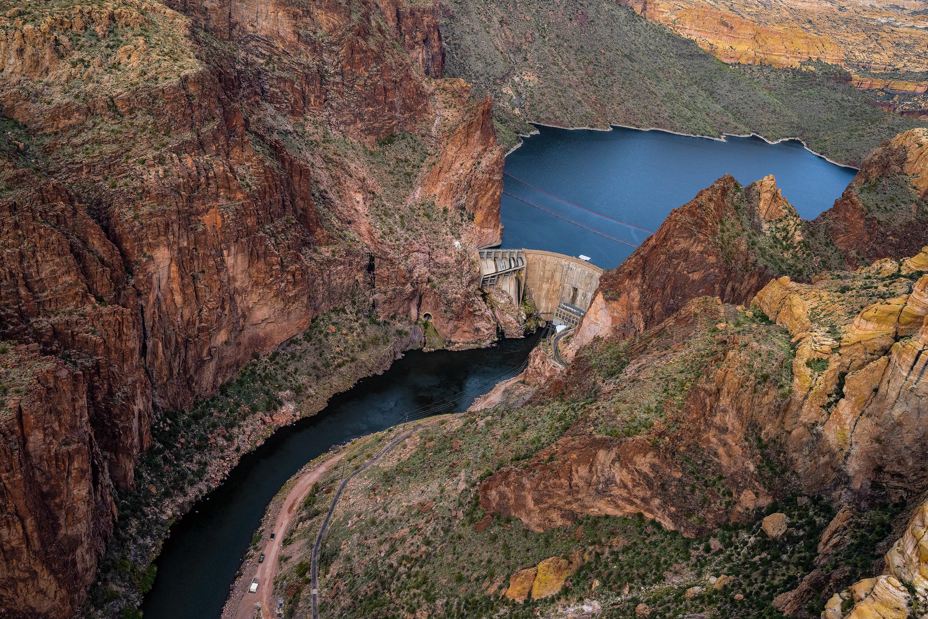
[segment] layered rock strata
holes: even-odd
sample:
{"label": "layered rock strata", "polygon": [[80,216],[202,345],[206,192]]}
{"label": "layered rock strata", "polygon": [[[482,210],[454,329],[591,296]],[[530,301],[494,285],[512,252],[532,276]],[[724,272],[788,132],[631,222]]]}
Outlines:
{"label": "layered rock strata", "polygon": [[886,571],[881,575],[859,581],[846,590],[836,594],[828,601],[821,619],[866,619],[872,617],[881,617],[885,619],[903,619],[923,616],[923,610],[928,601],[928,533],[928,504],[923,504],[916,510],[903,534],[885,556]]}
{"label": "layered rock strata", "polygon": [[[536,532],[570,524],[580,515],[633,515],[639,512],[687,535],[703,534],[710,527],[741,518],[771,500],[787,483],[805,492],[829,494],[848,504],[898,500],[925,490],[928,474],[922,458],[913,458],[924,444],[921,367],[928,336],[925,324],[926,252],[905,261],[884,260],[850,275],[830,274],[814,284],[795,283],[786,278],[772,281],[758,293],[751,308],[735,308],[703,299],[692,301],[668,320],[629,341],[613,338],[589,344],[574,359],[562,391],[567,395],[598,394],[588,413],[590,421],[576,425],[552,446],[537,453],[527,466],[505,467],[481,483],[480,500],[485,512],[518,518]],[[698,521],[683,489],[696,458],[702,475],[718,475],[732,501],[703,502]],[[789,474],[776,483],[757,468],[761,459],[774,457]],[[776,329],[737,327],[753,323],[762,314],[788,331],[780,345]],[[776,443],[775,455],[759,455],[756,447]],[[669,375],[673,381],[657,396],[650,385],[660,385]],[[619,435],[598,428],[616,425]],[[602,374],[602,366],[617,368]],[[642,427],[641,417],[653,419]]]}
{"label": "layered rock strata", "polygon": [[41,359],[44,390],[2,404],[4,442],[2,494],[9,516],[0,527],[6,540],[0,576],[0,604],[13,617],[70,617],[93,577],[96,557],[114,522],[111,484],[130,489],[136,457],[150,441],[148,428],[156,408],[184,408],[225,382],[253,353],[267,351],[308,327],[316,315],[359,299],[380,317],[412,322],[428,312],[444,340],[453,345],[478,345],[496,337],[496,322],[475,291],[479,275],[466,248],[498,238],[503,151],[497,147],[488,102],[472,105],[466,83],[441,79],[444,57],[434,9],[397,2],[282,4],[152,2],[129,0],[66,8],[40,3],[9,11],[0,20],[0,98],[5,134],[0,140],[0,242],[5,253],[0,270],[0,337],[12,353],[11,368]]}
{"label": "layered rock strata", "polygon": [[919,71],[926,70],[925,58],[918,53],[919,43],[924,47],[926,17],[917,10],[924,7],[915,2],[909,4],[888,2],[841,4],[827,0],[812,2],[783,1],[771,4],[753,1],[734,4],[712,0],[616,0],[652,21],[664,24],[681,35],[693,39],[701,47],[727,63],[766,64],[777,67],[796,67],[805,60],[819,60],[837,65],[854,64],[873,70],[901,69]]}

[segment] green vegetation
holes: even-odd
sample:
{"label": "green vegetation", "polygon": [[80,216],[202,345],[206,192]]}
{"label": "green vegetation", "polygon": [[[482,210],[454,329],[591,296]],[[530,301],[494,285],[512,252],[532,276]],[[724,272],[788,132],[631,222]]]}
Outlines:
{"label": "green vegetation", "polygon": [[900,175],[892,177],[876,177],[854,188],[855,192],[863,207],[864,213],[875,218],[883,224],[896,228],[900,228],[916,220],[923,222],[928,221],[928,203],[920,199],[918,194],[907,177]]}
{"label": "green vegetation", "polygon": [[[333,394],[349,388],[359,379],[387,368],[394,358],[394,343],[408,341],[414,346],[422,342],[410,334],[410,325],[397,321],[382,321],[371,315],[359,296],[352,305],[318,316],[308,330],[265,356],[254,355],[233,380],[223,385],[215,396],[199,401],[188,411],[166,411],[152,426],[152,446],[142,454],[136,472],[136,490],[117,494],[119,515],[113,538],[101,561],[97,583],[92,587],[84,609],[84,616],[110,616],[124,607],[128,613],[151,587],[155,577],[154,561],[176,516],[185,513],[194,502],[219,483],[240,457],[264,441],[281,422],[285,423],[319,412]],[[252,552],[261,538],[260,531],[253,540]],[[9,383],[0,369],[0,383]],[[275,423],[271,415],[284,415]]]}
{"label": "green vegetation", "polygon": [[798,69],[726,65],[698,46],[612,2],[582,0],[556,6],[549,3],[519,3],[514,0],[481,0],[472,2],[456,2],[441,23],[447,49],[447,74],[472,82],[477,95],[491,94],[500,141],[508,148],[518,143],[517,135],[532,132],[531,122],[563,126],[604,128],[614,124],[703,135],[758,133],[771,140],[793,137],[803,139],[814,150],[843,163],[858,164],[878,143],[907,129],[927,124],[893,115],[869,104],[872,93],[853,89],[842,69],[811,62]]}
{"label": "green vegetation", "polygon": [[[740,392],[728,404],[781,400],[791,389],[796,350],[790,334],[759,312],[740,311],[705,297],[690,303],[673,320],[628,341],[594,340],[573,358],[563,389],[511,410],[503,407],[443,419],[415,433],[391,455],[353,480],[329,528],[321,559],[324,615],[394,619],[416,611],[451,618],[554,616],[555,611],[596,599],[604,617],[634,618],[636,605],[648,604],[654,617],[677,617],[699,612],[714,617],[783,617],[771,603],[780,594],[794,590],[811,573],[824,580],[803,603],[810,616],[818,616],[831,594],[872,573],[874,563],[888,548],[902,504],[877,505],[853,517],[835,551],[819,558],[817,544],[836,511],[824,497],[799,497],[781,436],[763,438],[757,422],[749,421],[739,445],[767,490],[780,500],[749,507],[732,492],[729,477],[708,449],[679,439],[694,430],[682,413],[686,406],[706,406],[720,374],[740,372],[726,387]],[[479,501],[481,483],[497,470],[534,471],[563,467],[563,451],[571,439],[603,441],[601,450],[624,441],[672,441],[661,462],[677,470],[649,490],[656,499],[673,502],[697,536],[690,539],[647,518],[579,515],[567,526],[530,530],[521,520],[485,513]],[[330,495],[347,470],[361,465],[391,437],[386,432],[351,445],[342,471],[332,471],[313,491],[289,536],[293,556],[285,561],[276,585],[292,617],[307,611],[305,563]],[[821,305],[809,306],[811,319],[848,324],[874,294],[889,298],[911,288],[912,277],[895,275],[876,280],[864,272],[820,281]],[[517,604],[502,595],[515,572],[559,556],[574,566],[564,586],[554,597]],[[788,530],[774,541],[761,530],[761,518],[775,512],[786,513]],[[847,285],[863,288],[841,303],[829,298]],[[828,361],[810,358],[805,364],[817,374],[827,370]],[[712,586],[724,574],[726,582]]]}

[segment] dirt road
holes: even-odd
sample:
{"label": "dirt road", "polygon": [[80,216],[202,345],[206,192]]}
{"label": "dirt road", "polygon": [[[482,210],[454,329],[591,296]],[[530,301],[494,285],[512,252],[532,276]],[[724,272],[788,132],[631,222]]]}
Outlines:
{"label": "dirt road", "polygon": [[[271,619],[275,617],[276,601],[272,594],[273,590],[273,581],[277,574],[278,559],[284,536],[293,518],[298,513],[298,508],[316,482],[320,481],[327,471],[339,462],[346,452],[342,450],[340,454],[328,460],[299,479],[289,493],[284,501],[272,530],[275,538],[268,541],[263,551],[265,558],[263,563],[258,564],[256,573],[247,576],[246,591],[235,614],[235,619],[252,619],[255,615],[255,603],[260,601],[263,619]],[[259,584],[257,594],[248,593],[247,588],[256,576]]]}

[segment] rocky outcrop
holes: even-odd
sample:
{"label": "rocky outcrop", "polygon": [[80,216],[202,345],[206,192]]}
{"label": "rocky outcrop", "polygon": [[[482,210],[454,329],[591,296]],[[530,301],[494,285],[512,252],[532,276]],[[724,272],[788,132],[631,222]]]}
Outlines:
{"label": "rocky outcrop", "polygon": [[834,595],[828,602],[822,615],[822,619],[867,619],[871,617],[881,617],[885,619],[903,619],[923,616],[922,610],[928,602],[928,533],[928,503],[919,507],[902,536],[885,556],[886,572],[879,576],[863,580],[853,585],[847,590]]}
{"label": "rocky outcrop", "polygon": [[[562,394],[598,394],[586,414],[601,420],[578,425],[552,446],[539,452],[526,465],[503,468],[480,484],[481,505],[486,512],[520,518],[528,528],[538,531],[570,524],[579,515],[631,515],[639,512],[689,536],[707,530],[691,517],[697,510],[706,527],[741,518],[763,504],[756,497],[776,495],[777,489],[758,475],[752,440],[776,442],[778,455],[796,487],[810,493],[827,494],[848,505],[897,500],[927,490],[928,469],[919,454],[925,441],[923,353],[928,343],[924,297],[928,277],[918,272],[900,278],[903,269],[926,265],[921,255],[910,260],[880,262],[852,274],[823,276],[814,284],[801,284],[783,278],[771,282],[757,294],[750,308],[734,309],[706,299],[695,300],[662,324],[622,343],[619,337],[591,343],[581,349],[567,373]],[[699,507],[691,504],[681,486],[687,486],[688,462],[698,457],[702,476],[717,469],[729,496],[741,498],[734,507],[713,503],[711,491]],[[789,359],[759,350],[761,340],[771,344],[772,331],[759,338],[729,331],[731,323],[751,320],[762,313],[788,331],[786,348],[794,352]],[[689,368],[702,377],[676,397],[674,387],[666,387],[655,402],[647,382],[659,384],[660,367]],[[625,422],[627,439],[592,429],[630,416],[634,420],[646,403],[662,412],[650,432]],[[705,347],[705,332],[716,333],[707,366],[681,354],[688,349]],[[597,368],[621,358],[618,373],[606,379]],[[881,290],[874,303],[861,282],[877,280]],[[775,538],[786,529],[772,517],[766,532]],[[785,367],[790,377],[778,379],[780,387],[770,378]],[[686,383],[674,372],[672,381]]]}
{"label": "rocky outcrop", "polygon": [[781,226],[787,239],[801,238],[801,220],[776,187],[773,177],[769,176],[743,189],[732,176],[725,176],[700,193],[690,202],[672,212],[653,236],[649,237],[618,269],[602,274],[598,291],[571,344],[572,352],[598,337],[615,336],[623,339],[638,334],[670,317],[690,300],[703,295],[716,296],[729,303],[742,303],[748,300],[773,277],[748,244],[751,232],[765,238],[775,238]]}
{"label": "rocky outcrop", "polygon": [[771,279],[784,274],[799,274],[805,277],[825,268],[857,268],[861,264],[883,259],[917,255],[928,240],[928,147],[928,129],[913,129],[886,142],[866,159],[859,173],[833,207],[812,222],[804,222],[782,196],[771,175],[741,190],[732,177],[723,177],[689,203],[673,211],[658,230],[617,269],[603,275],[593,301],[571,345],[572,352],[599,336],[630,337],[658,324],[691,299],[703,294],[720,297],[724,302],[745,303]]}
{"label": "rocky outcrop", "polygon": [[[0,523],[0,538],[14,540],[0,570],[2,604],[12,616],[70,617],[93,576],[97,555],[113,524],[111,485],[131,489],[136,457],[150,442],[149,427],[155,408],[180,409],[216,390],[253,354],[268,350],[308,328],[315,316],[354,301],[380,317],[412,322],[427,314],[447,345],[474,346],[496,338],[496,322],[476,291],[479,275],[466,248],[455,249],[454,240],[475,244],[498,236],[502,154],[495,141],[488,103],[472,105],[466,83],[441,80],[444,58],[434,8],[387,0],[346,3],[150,2],[125,0],[88,8],[23,7],[0,16],[0,109],[7,120],[0,142],[0,248],[0,340],[15,341],[57,368],[44,374],[50,396],[29,401],[29,416],[46,434],[34,450],[27,424],[3,421],[9,449],[0,461],[5,494],[18,515]],[[70,472],[51,475],[73,447],[75,463]],[[15,404],[10,419],[25,418],[24,403]],[[91,28],[96,36],[77,40]]]}
{"label": "rocky outcrop", "polygon": [[504,592],[505,596],[514,601],[521,603],[528,599],[537,600],[547,598],[559,593],[567,580],[580,566],[582,562],[581,557],[573,556],[569,560],[561,557],[551,557],[540,562],[537,566],[520,570],[510,577],[510,587]]}
{"label": "rocky outcrop", "polygon": [[915,52],[914,39],[923,40],[923,16],[911,15],[909,7],[887,3],[845,5],[829,0],[799,3],[770,4],[754,0],[738,3],[737,10],[706,0],[616,0],[619,4],[630,7],[648,20],[666,25],[678,34],[692,39],[701,47],[727,63],[762,64],[778,67],[797,67],[805,60],[819,60],[837,65],[858,64],[877,71],[895,69],[925,70],[925,61]]}
{"label": "rocky outcrop", "polygon": [[[0,521],[4,541],[0,549],[0,604],[5,616],[22,617],[60,614],[62,608],[70,608],[74,594],[90,584],[104,535],[116,511],[107,483],[108,473],[106,460],[94,437],[88,404],[94,402],[85,376],[57,358],[42,355],[38,344],[0,347],[0,476],[0,498],[4,512]],[[31,610],[27,612],[20,610],[26,603]]]}
{"label": "rocky outcrop", "polygon": [[[783,406],[772,381],[748,390],[744,386],[752,383],[747,354],[734,340],[722,337],[727,342],[704,371],[705,377],[685,397],[681,414],[665,425],[658,425],[653,433],[644,432],[623,440],[582,429],[570,432],[553,445],[538,452],[525,466],[503,468],[480,484],[480,505],[486,512],[519,519],[534,532],[571,524],[579,514],[632,516],[638,513],[690,536],[705,531],[707,527],[741,517],[746,507],[727,508],[721,504],[690,504],[687,490],[689,472],[678,456],[691,450],[709,450],[713,466],[718,466],[734,496],[742,498],[749,511],[770,501],[757,501],[757,497],[769,497],[751,461],[751,448],[744,443],[746,430],[759,418]],[[686,344],[702,330],[726,321],[726,307],[709,298],[693,300],[671,318],[634,340],[636,348],[628,354],[628,366],[615,383],[600,386],[599,402],[621,402],[637,396],[624,391],[653,379],[650,373],[654,368],[685,362],[679,357]],[[586,350],[573,361],[561,391],[587,393],[593,370]],[[693,510],[698,510],[702,525],[696,522]],[[700,472],[708,474],[707,463]]]}
{"label": "rocky outcrop", "polygon": [[928,143],[928,129],[913,129],[897,136],[883,144],[866,159],[852,182],[831,209],[821,214],[814,222],[843,254],[846,267],[851,268],[886,257],[912,256],[918,253],[928,237]]}
{"label": "rocky outcrop", "polygon": [[[440,160],[429,173],[423,183],[422,190],[427,194],[435,197],[436,204],[443,208],[464,210],[473,215],[478,234],[473,245],[478,246],[498,244],[502,237],[502,227],[500,223],[499,200],[503,185],[504,151],[496,143],[490,100],[488,96],[448,137]],[[468,162],[467,166],[461,165],[464,161]]]}

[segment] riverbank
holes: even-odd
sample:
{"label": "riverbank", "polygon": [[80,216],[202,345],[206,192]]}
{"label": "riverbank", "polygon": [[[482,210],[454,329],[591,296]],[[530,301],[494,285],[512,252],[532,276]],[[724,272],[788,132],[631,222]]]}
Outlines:
{"label": "riverbank", "polygon": [[374,321],[352,309],[334,311],[319,317],[309,331],[283,344],[277,351],[251,361],[240,372],[238,378],[224,386],[215,397],[200,402],[190,411],[168,411],[152,428],[153,446],[142,455],[136,472],[137,490],[119,495],[119,520],[113,537],[101,561],[97,579],[82,610],[82,617],[141,616],[137,608],[153,583],[156,571],[153,565],[175,522],[191,511],[196,503],[222,484],[244,456],[253,452],[278,430],[323,411],[332,396],[349,389],[361,379],[385,372],[405,351],[425,345],[425,333],[417,324]]}
{"label": "riverbank", "polygon": [[[315,485],[321,483],[326,473],[340,462],[348,451],[340,448],[332,454],[326,454],[310,464],[285,486],[269,506],[267,514],[258,533],[260,541],[252,546],[262,551],[250,551],[240,571],[240,575],[231,589],[229,600],[222,614],[222,619],[251,619],[257,615],[257,606],[259,602],[265,617],[274,616],[272,609],[276,608],[276,598],[272,595],[277,566],[286,533],[297,513],[297,506],[305,501]],[[259,582],[256,593],[249,590],[254,578]],[[266,526],[270,521],[274,523],[272,529]]]}
{"label": "riverbank", "polygon": [[[532,126],[573,131],[594,131],[607,133],[619,129],[647,132],[656,132],[693,138],[713,140],[719,142],[727,142],[726,138],[745,138],[756,137],[771,145],[792,141],[799,142],[810,153],[834,165],[857,171],[859,167],[836,161],[823,154],[812,149],[806,141],[798,137],[786,137],[772,140],[758,133],[735,134],[725,133],[715,136],[681,132],[655,127],[643,128],[629,125],[613,124],[608,128],[594,127],[568,127],[529,121]],[[525,139],[541,133],[537,130],[524,134],[517,134],[520,139],[519,143],[509,149],[506,153],[507,157],[523,146]]]}
{"label": "riverbank", "polygon": [[[466,409],[478,392],[483,393],[518,369],[536,342],[537,338],[506,339],[489,348],[460,351],[408,351],[383,374],[361,380],[357,386],[333,397],[323,412],[276,432],[265,444],[244,457],[225,482],[198,504],[170,530],[170,536],[159,549],[157,582],[142,606],[146,619],[196,619],[220,616],[238,570],[249,553],[253,536],[259,530],[268,505],[293,475],[311,461],[356,438],[376,434],[401,423],[408,412],[414,413],[413,419],[438,412]],[[137,536],[125,551],[148,552]],[[251,382],[262,373],[249,371],[244,379]]]}

